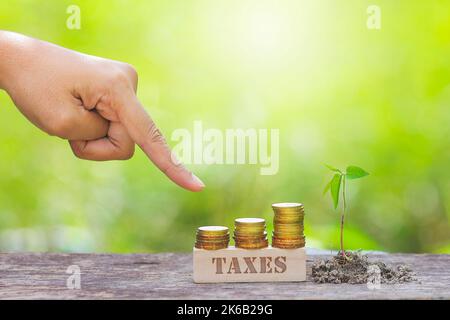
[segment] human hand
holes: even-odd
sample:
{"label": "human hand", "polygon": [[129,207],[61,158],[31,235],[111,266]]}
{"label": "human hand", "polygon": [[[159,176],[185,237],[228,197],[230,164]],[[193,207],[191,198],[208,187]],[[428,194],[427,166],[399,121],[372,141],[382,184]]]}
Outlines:
{"label": "human hand", "polygon": [[75,52],[52,44],[9,32],[0,31],[0,88],[5,89],[21,112],[35,125],[49,134],[68,140],[75,155],[82,159],[102,161],[107,160],[124,160],[133,157],[135,144],[139,146],[160,170],[164,172],[170,179],[182,187],[192,191],[201,191],[204,186],[200,179],[190,172],[174,158],[162,134],[140,103],[136,95],[138,77],[133,67],[128,64]]}

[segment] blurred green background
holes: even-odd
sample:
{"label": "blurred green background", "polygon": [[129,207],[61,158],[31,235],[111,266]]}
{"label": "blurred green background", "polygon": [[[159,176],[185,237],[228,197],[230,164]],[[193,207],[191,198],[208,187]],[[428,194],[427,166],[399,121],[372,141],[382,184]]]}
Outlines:
{"label": "blurred green background", "polygon": [[[202,193],[190,193],[175,186],[148,161],[140,150],[132,160],[125,162],[96,163],[75,159],[65,141],[50,137],[29,124],[15,108],[5,92],[0,92],[0,251],[152,252],[192,250],[196,226],[212,224],[232,226],[234,217],[261,216],[271,220],[271,202],[297,201],[305,203],[307,247],[338,249],[339,215],[332,207],[330,196],[321,193],[331,175],[323,163],[344,167],[353,163],[372,173],[368,178],[350,182],[348,190],[349,211],[345,237],[347,248],[410,252],[450,252],[450,22],[450,3],[444,0],[422,1],[375,1],[225,0],[107,1],[13,0],[0,2],[0,28],[19,32],[83,52],[132,63],[140,74],[138,95],[170,141],[170,134],[177,128],[192,128],[194,120],[202,120],[204,128],[280,128],[280,170],[275,176],[260,176],[258,165],[188,165],[208,186]],[[379,4],[382,14],[381,30],[368,30],[366,8],[371,4]],[[81,7],[81,30],[68,30],[66,8],[72,3]]]}

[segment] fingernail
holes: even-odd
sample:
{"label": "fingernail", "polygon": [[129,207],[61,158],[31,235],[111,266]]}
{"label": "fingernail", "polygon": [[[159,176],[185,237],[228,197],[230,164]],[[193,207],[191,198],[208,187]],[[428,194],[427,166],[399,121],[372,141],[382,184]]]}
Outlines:
{"label": "fingernail", "polygon": [[200,178],[199,178],[194,174],[193,173],[191,174],[193,179],[197,184],[198,185],[203,188],[204,186],[205,188],[205,185]]}

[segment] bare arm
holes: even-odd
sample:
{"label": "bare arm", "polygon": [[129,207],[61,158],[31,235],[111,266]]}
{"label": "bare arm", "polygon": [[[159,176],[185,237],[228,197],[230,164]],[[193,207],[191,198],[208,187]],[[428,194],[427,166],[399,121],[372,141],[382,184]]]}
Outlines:
{"label": "bare arm", "polygon": [[135,143],[145,152],[149,159],[173,181],[182,187],[192,191],[199,191],[205,186],[199,179],[180,164],[173,160],[170,149],[156,125],[140,103],[136,95],[137,85],[137,73],[129,64],[79,53],[49,43],[6,31],[0,31],[0,87],[8,93],[18,108],[32,123],[49,134],[68,140],[75,155],[79,158],[98,161],[109,160],[122,160],[132,158]]}

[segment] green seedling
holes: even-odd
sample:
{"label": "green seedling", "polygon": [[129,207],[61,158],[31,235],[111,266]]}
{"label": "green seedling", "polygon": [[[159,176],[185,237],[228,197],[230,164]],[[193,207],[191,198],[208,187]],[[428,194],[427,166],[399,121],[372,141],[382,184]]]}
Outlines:
{"label": "green seedling", "polygon": [[344,223],[346,212],[347,207],[346,194],[346,180],[352,180],[361,178],[370,174],[360,167],[354,166],[348,166],[344,172],[332,166],[326,165],[334,174],[331,180],[326,186],[324,190],[325,195],[329,190],[333,201],[334,207],[336,209],[338,208],[340,195],[342,195],[342,212],[340,222],[340,252],[343,258],[346,258],[344,247]]}

